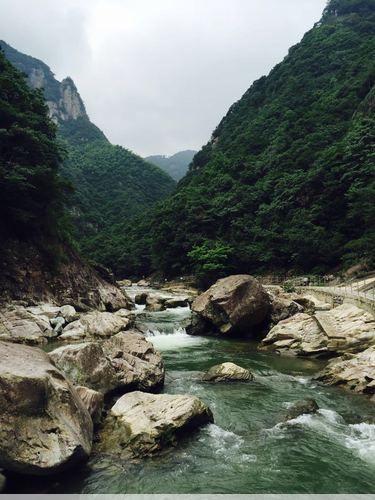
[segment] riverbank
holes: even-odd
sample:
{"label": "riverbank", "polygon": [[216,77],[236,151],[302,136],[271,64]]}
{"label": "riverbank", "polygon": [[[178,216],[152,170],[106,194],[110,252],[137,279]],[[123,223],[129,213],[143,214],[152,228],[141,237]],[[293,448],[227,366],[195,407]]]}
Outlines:
{"label": "riverbank", "polygon": [[[212,410],[215,422],[184,435],[177,445],[149,458],[133,460],[114,458],[110,453],[101,451],[95,443],[88,462],[63,474],[41,479],[29,477],[26,485],[16,476],[8,474],[8,491],[23,493],[46,491],[56,493],[316,493],[373,493],[373,474],[375,470],[375,433],[373,404],[365,397],[322,385],[314,379],[327,365],[327,359],[301,358],[281,355],[277,351],[266,352],[258,351],[259,343],[253,340],[215,336],[187,336],[186,329],[191,320],[190,307],[164,307],[172,299],[181,299],[185,297],[182,290],[172,292],[167,289],[153,289],[148,286],[128,286],[123,288],[131,300],[145,292],[155,298],[148,304],[164,303],[163,310],[155,311],[151,305],[139,304],[132,310],[129,328],[139,330],[161,355],[165,368],[164,394],[185,394],[197,397]],[[255,379],[249,382],[233,382],[229,384],[210,384],[202,381],[203,373],[214,365],[229,361],[250,370]],[[295,401],[315,398],[320,409],[316,414],[307,414],[285,422],[288,409]],[[126,325],[124,336],[132,336]],[[42,348],[50,351],[49,343]]]}

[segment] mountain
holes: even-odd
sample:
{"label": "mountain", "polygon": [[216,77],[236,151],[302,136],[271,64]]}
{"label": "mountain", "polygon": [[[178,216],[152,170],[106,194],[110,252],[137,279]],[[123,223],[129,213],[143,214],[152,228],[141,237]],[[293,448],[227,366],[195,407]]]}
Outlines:
{"label": "mountain", "polygon": [[[58,134],[66,150],[66,157],[61,174],[74,186],[74,193],[70,195],[71,213],[75,229],[74,235],[84,256],[116,269],[115,255],[124,259],[120,249],[116,249],[116,243],[123,235],[116,233],[116,228],[126,231],[124,223],[162,199],[173,191],[176,183],[165,172],[123,147],[110,144],[103,132],[90,121],[83,102],[72,79],[68,77],[61,82],[56,80],[50,68],[41,61],[30,56],[22,54],[1,40],[0,46],[8,60],[17,68],[26,74],[30,87],[43,90],[51,119],[58,125]],[[111,230],[111,241],[106,237]],[[99,239],[101,243],[98,250]]]}
{"label": "mountain", "polygon": [[95,307],[110,307],[113,300],[125,301],[116,287],[106,281],[91,267],[84,263],[73,249],[64,204],[70,186],[60,176],[62,152],[56,137],[56,128],[48,116],[48,110],[40,91],[34,90],[28,86],[22,73],[15,69],[0,51],[0,271],[0,303],[14,299],[30,302],[48,301],[72,304],[80,308]]}
{"label": "mountain", "polygon": [[187,172],[189,166],[192,161],[194,156],[198,152],[191,150],[186,150],[177,153],[171,156],[157,155],[150,156],[145,158],[146,161],[151,163],[159,167],[171,176],[174,180],[178,181],[184,177]]}
{"label": "mountain", "polygon": [[152,242],[147,262],[150,270],[159,269],[169,276],[193,272],[209,280],[226,273],[237,272],[282,272],[286,270],[321,273],[359,261],[374,263],[375,234],[374,141],[375,74],[374,69],[375,39],[375,5],[373,0],[331,0],[321,19],[271,72],[254,83],[237,103],[233,104],[214,132],[210,141],[195,156],[187,176],[179,183],[176,193],[163,202],[150,222],[148,237]]}

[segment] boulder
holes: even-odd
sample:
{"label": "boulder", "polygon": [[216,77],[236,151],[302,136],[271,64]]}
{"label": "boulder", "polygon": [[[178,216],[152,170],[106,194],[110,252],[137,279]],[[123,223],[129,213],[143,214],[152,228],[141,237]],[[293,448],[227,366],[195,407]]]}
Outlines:
{"label": "boulder", "polygon": [[58,472],[87,459],[91,450],[93,426],[91,418],[74,388],[64,376],[51,362],[47,354],[37,348],[0,341],[0,468],[25,474],[42,475]]}
{"label": "boulder", "polygon": [[306,400],[302,400],[295,403],[291,405],[286,414],[284,420],[286,421],[295,419],[300,416],[304,414],[312,414],[316,413],[319,409],[317,402],[313,399],[308,399]]}
{"label": "boulder", "polygon": [[147,300],[148,294],[149,293],[143,292],[141,293],[136,295],[135,298],[135,303],[141,305],[145,305]]}
{"label": "boulder", "polygon": [[60,309],[59,307],[52,304],[44,303],[45,304],[40,304],[37,306],[31,306],[26,308],[26,310],[32,314],[34,316],[41,316],[45,318],[52,319],[58,316]]}
{"label": "boulder", "polygon": [[254,379],[253,375],[250,371],[230,362],[226,362],[212,367],[205,373],[202,379],[203,381],[212,382],[223,382],[246,381],[250,381]]}
{"label": "boulder", "polygon": [[139,390],[156,391],[164,385],[164,366],[161,356],[154,348],[153,344],[149,342],[141,335],[135,332],[128,331],[116,335],[104,342],[89,342],[64,346],[56,349],[49,354],[56,366],[64,372],[74,384],[84,386],[104,394],[114,391],[119,392],[125,392],[135,389]]}
{"label": "boulder", "polygon": [[110,360],[106,356],[103,350],[102,344],[98,342],[88,342],[59,347],[48,354],[54,363],[75,385],[84,386],[104,394],[116,388],[118,384],[117,374]]}
{"label": "boulder", "polygon": [[161,389],[164,384],[165,370],[163,361],[161,356],[152,343],[147,340],[144,336],[134,331],[129,331],[120,333],[107,340],[103,344],[103,350],[105,354],[110,360],[116,371],[118,380],[118,388],[124,392],[131,390],[139,390],[152,392]]}
{"label": "boulder", "polygon": [[[192,304],[192,311],[202,319],[204,323],[208,324],[214,332],[224,335],[243,334],[251,333],[254,327],[261,325],[268,317],[270,310],[270,299],[267,293],[260,283],[254,278],[248,275],[234,275],[219,280],[210,288],[205,292],[197,297]],[[188,328],[187,333],[200,333],[196,330]],[[205,329],[201,333],[208,333]]]}
{"label": "boulder", "polygon": [[167,308],[165,304],[166,300],[163,298],[155,296],[151,296],[149,294],[146,299],[146,310],[150,312],[158,312],[163,311]]}
{"label": "boulder", "polygon": [[130,325],[131,321],[128,317],[115,313],[94,311],[80,315],[79,319],[67,325],[63,330],[59,338],[61,340],[81,340],[93,338],[105,338],[116,334],[122,330],[124,330]]}
{"label": "boulder", "polygon": [[99,294],[101,302],[104,304],[105,310],[110,312],[114,312],[120,309],[128,309],[130,310],[134,308],[134,304],[128,295],[122,290],[114,286],[99,285],[97,290]]}
{"label": "boulder", "polygon": [[174,298],[171,298],[166,300],[165,303],[166,308],[167,308],[188,307],[190,305],[189,298],[187,297],[178,297]]}
{"label": "boulder", "polygon": [[299,313],[289,318],[281,321],[275,326],[271,330],[263,340],[260,347],[261,350],[275,350],[284,353],[301,356],[326,356],[328,353],[326,336],[315,319],[307,314],[303,313]]}
{"label": "boulder", "polygon": [[327,365],[323,371],[319,373],[316,379],[328,385],[338,385],[358,393],[369,394],[375,400],[374,393],[375,395],[375,345],[357,354],[346,354],[338,358],[332,359]]}
{"label": "boulder", "polygon": [[34,314],[23,306],[11,305],[0,310],[0,340],[35,345],[46,343],[49,339],[57,336],[57,332],[54,332],[50,324],[49,317],[41,314]]}
{"label": "boulder", "polygon": [[166,446],[174,445],[183,431],[189,431],[209,422],[213,422],[213,417],[209,408],[197,397],[188,395],[171,395],[167,394],[155,395],[139,392],[132,392],[121,397],[111,409],[104,423],[99,442],[100,451],[126,457],[138,457],[152,455],[159,452]]}
{"label": "boulder", "polygon": [[77,320],[79,317],[79,315],[73,306],[69,305],[65,305],[59,308],[58,315],[59,316],[63,317],[66,323],[70,323],[73,321]]}
{"label": "boulder", "polygon": [[84,405],[91,417],[94,424],[98,424],[100,421],[102,416],[104,405],[104,398],[103,394],[97,391],[81,386],[76,386],[75,388]]}
{"label": "boulder", "polygon": [[333,356],[338,354],[359,352],[375,344],[375,324],[374,317],[369,313],[351,304],[343,304],[328,311],[316,311],[313,316],[304,313],[295,315],[278,323],[269,333],[262,342],[261,349],[276,350],[301,356],[311,355],[320,356]]}
{"label": "boulder", "polygon": [[304,308],[298,303],[293,300],[288,294],[282,293],[275,293],[269,292],[271,300],[271,324],[275,325],[280,321],[284,320],[296,314],[304,311]]}

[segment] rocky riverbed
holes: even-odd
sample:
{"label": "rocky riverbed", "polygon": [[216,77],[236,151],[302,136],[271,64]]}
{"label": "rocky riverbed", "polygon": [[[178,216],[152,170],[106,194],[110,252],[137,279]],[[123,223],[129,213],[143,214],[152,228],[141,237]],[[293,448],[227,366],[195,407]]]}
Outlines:
{"label": "rocky riverbed", "polygon": [[[298,488],[270,473],[260,475],[259,464],[272,469],[272,460],[287,474],[292,474],[297,463],[283,464],[281,450],[290,445],[291,436],[301,428],[298,467],[302,467],[310,492],[331,492],[329,483],[315,484],[312,474],[320,462],[321,444],[315,432],[320,426],[326,433],[325,443],[339,453],[342,467],[351,456],[356,468],[362,466],[359,483],[346,477],[336,491],[369,492],[371,469],[375,463],[373,407],[375,370],[374,357],[374,320],[368,313],[346,305],[331,309],[310,296],[286,294],[280,289],[265,290],[250,276],[233,276],[219,282],[198,298],[195,290],[167,286],[156,291],[147,284],[121,283],[124,303],[110,311],[78,311],[71,305],[40,304],[31,306],[15,303],[3,307],[0,313],[0,400],[5,410],[0,418],[0,466],[8,480],[8,491],[25,491],[18,480],[19,474],[29,474],[28,487],[35,491],[80,492],[191,492],[189,478],[194,469],[192,459],[196,456],[203,475],[206,467],[218,482],[197,480],[197,492],[227,492],[222,480],[231,481],[230,492],[297,492]],[[153,477],[161,472],[168,478],[163,486],[157,487]],[[60,485],[59,473],[68,469],[71,480]],[[279,439],[280,449],[270,462],[266,462]],[[288,405],[296,404],[297,412],[288,418]],[[308,460],[303,451],[304,446],[315,448]],[[334,474],[337,464],[333,455],[329,466]],[[233,472],[237,468],[241,477],[233,482]],[[52,478],[30,479],[38,474]],[[258,475],[258,487],[255,482],[255,470]],[[218,470],[213,474],[215,460]],[[335,384],[350,390],[345,392]]]}

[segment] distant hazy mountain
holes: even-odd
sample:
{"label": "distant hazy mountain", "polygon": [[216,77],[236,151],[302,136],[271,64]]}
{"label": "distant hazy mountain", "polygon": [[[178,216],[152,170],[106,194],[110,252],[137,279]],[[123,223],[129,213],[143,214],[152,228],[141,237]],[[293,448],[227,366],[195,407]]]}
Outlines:
{"label": "distant hazy mountain", "polygon": [[85,256],[118,270],[117,261],[121,259],[128,260],[123,243],[118,243],[125,232],[124,224],[132,217],[142,213],[173,191],[175,184],[172,178],[159,168],[149,163],[125,148],[111,145],[101,130],[90,121],[82,99],[72,79],[68,77],[59,82],[49,67],[41,61],[18,51],[10,46],[5,41],[0,41],[0,46],[6,57],[15,67],[26,74],[29,87],[42,89],[52,119],[58,126],[58,134],[66,143],[68,157],[64,163],[62,173],[73,185],[75,189],[72,213],[76,229],[76,237]]}
{"label": "distant hazy mountain", "polygon": [[198,152],[191,150],[186,150],[177,153],[169,157],[161,155],[156,155],[150,156],[145,158],[145,160],[159,167],[167,173],[174,179],[178,181],[185,176],[189,166],[192,161],[194,156]]}

